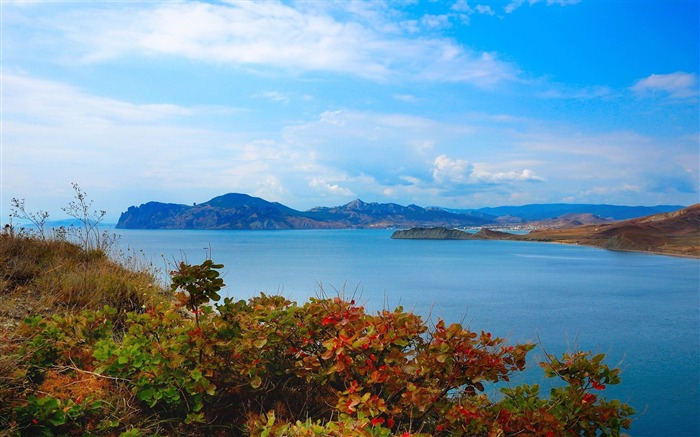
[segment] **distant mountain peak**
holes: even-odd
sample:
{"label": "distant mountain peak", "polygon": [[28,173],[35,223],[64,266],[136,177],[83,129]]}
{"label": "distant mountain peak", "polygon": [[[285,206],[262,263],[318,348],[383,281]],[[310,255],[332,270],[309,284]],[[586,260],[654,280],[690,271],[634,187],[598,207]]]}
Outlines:
{"label": "distant mountain peak", "polygon": [[344,209],[352,210],[353,209],[363,209],[365,208],[369,205],[361,200],[361,199],[357,198],[357,199],[351,201],[343,206]]}
{"label": "distant mountain peak", "polygon": [[228,193],[223,195],[215,197],[208,201],[202,204],[213,206],[220,206],[224,207],[229,205],[236,206],[245,204],[249,204],[252,202],[258,203],[261,202],[270,203],[262,199],[251,196],[246,194],[238,193]]}

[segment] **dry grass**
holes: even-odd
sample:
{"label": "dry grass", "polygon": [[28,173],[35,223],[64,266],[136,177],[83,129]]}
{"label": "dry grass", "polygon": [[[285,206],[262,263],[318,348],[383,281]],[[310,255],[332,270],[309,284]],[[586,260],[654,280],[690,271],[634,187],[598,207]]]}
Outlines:
{"label": "dry grass", "polygon": [[[0,336],[3,340],[0,344],[0,433],[18,434],[17,424],[9,421],[6,413],[23,403],[32,383],[27,378],[28,364],[19,351],[28,338],[21,321],[30,316],[39,315],[49,317],[56,315],[65,316],[77,314],[84,310],[97,310],[109,305],[117,310],[112,321],[115,329],[119,329],[127,312],[151,306],[171,297],[168,289],[158,281],[159,274],[151,265],[134,255],[110,258],[101,250],[87,250],[60,237],[44,238],[40,235],[6,232],[0,234]],[[47,374],[40,391],[47,391],[50,384],[53,392],[74,398],[88,395],[97,396],[105,402],[114,402],[122,420],[134,414],[134,408],[124,402],[130,398],[131,394],[118,392],[118,383],[108,393],[104,381],[88,373],[77,373],[73,370],[52,369]]]}
{"label": "dry grass", "polygon": [[[157,281],[157,273],[144,263],[139,264],[131,258],[125,267],[123,262],[109,258],[102,250],[85,250],[75,244],[59,239],[43,239],[31,236],[5,233],[0,236],[0,291],[3,303],[0,307],[0,331],[10,329],[27,316],[35,314],[51,315],[77,313],[84,309],[100,309],[107,305],[116,308],[119,313],[154,304],[164,298],[167,293],[165,287]],[[131,268],[138,264],[138,270]]]}

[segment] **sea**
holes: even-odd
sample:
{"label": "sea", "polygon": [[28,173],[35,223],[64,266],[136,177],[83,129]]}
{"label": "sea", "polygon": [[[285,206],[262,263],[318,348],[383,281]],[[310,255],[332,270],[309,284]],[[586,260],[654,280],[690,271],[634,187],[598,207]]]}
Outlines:
{"label": "sea", "polygon": [[[513,382],[539,383],[545,396],[556,383],[544,377],[538,364],[546,355],[580,350],[606,354],[606,364],[621,368],[622,384],[606,388],[604,396],[631,404],[637,412],[629,436],[700,436],[700,260],[631,252],[618,252],[582,246],[535,242],[448,240],[391,240],[392,230],[298,230],[264,231],[119,230],[118,246],[124,251],[143,258],[165,273],[180,261],[199,263],[209,258],[223,265],[224,295],[243,300],[261,293],[278,294],[301,303],[310,297],[339,295],[356,300],[372,312],[399,306],[417,313],[432,323],[441,318],[449,323],[458,322],[477,332],[484,330],[514,342],[532,341],[538,345],[528,356],[528,369]],[[491,387],[489,393],[498,397],[497,388]]]}

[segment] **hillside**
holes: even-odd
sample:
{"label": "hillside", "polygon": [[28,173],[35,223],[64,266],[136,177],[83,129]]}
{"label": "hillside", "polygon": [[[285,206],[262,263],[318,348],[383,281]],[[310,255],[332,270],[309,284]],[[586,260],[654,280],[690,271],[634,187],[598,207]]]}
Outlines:
{"label": "hillside", "polygon": [[[555,242],[559,243],[588,245],[613,250],[649,252],[681,256],[700,257],[700,203],[674,212],[653,215],[611,223],[588,224],[580,226],[557,229],[542,229],[534,230],[527,234],[514,234],[484,229],[475,234],[452,230],[447,234],[434,230],[429,231],[419,228],[395,232],[391,238],[406,239],[447,239],[443,235],[450,235],[450,239],[486,239]],[[454,234],[455,231],[465,233],[463,237]]]}
{"label": "hillside", "polygon": [[603,204],[568,204],[556,203],[554,204],[530,204],[518,206],[510,206],[488,207],[471,210],[450,210],[459,213],[480,213],[485,215],[505,218],[510,217],[522,222],[539,221],[572,214],[592,214],[608,220],[623,220],[674,211],[684,207],[679,205],[635,206],[627,206]]}
{"label": "hillside", "polygon": [[541,228],[570,227],[582,224],[601,223],[675,210],[679,208],[666,205],[650,207],[638,207],[603,205],[570,205],[562,204],[526,205],[519,207],[486,208],[470,210],[450,210],[434,207],[425,208],[415,205],[404,206],[393,203],[368,203],[358,199],[341,206],[313,208],[307,211],[299,211],[277,202],[272,202],[245,194],[229,193],[199,204],[188,205],[156,202],[150,202],[137,206],[132,206],[122,213],[116,227],[123,229],[210,229],[235,230],[314,229],[442,227],[478,227],[486,225],[521,226],[530,229]]}
{"label": "hillside", "polygon": [[338,207],[318,207],[304,212],[298,211],[276,202],[269,202],[263,199],[242,194],[231,193],[210,200],[204,203],[190,206],[185,205],[150,202],[137,207],[133,206],[121,215],[116,228],[129,229],[322,229],[405,227],[418,226],[445,226],[449,227],[470,226],[479,226],[489,222],[485,218],[453,213],[437,208],[424,208],[414,205],[404,206],[393,204],[366,203],[358,199]]}
{"label": "hillside", "polygon": [[643,251],[687,256],[700,257],[700,203],[674,212],[659,214],[607,224],[595,224],[563,229],[546,229],[536,230],[524,236],[523,239],[538,241],[554,241],[564,243],[589,245],[614,250]]}

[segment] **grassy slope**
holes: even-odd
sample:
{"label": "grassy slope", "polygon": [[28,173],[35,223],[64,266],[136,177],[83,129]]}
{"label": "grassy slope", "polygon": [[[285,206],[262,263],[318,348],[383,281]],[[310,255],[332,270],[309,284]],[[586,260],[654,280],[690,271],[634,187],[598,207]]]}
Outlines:
{"label": "grassy slope", "polygon": [[[126,266],[112,260],[100,250],[86,251],[74,244],[56,239],[44,239],[10,233],[6,230],[0,237],[0,296],[3,300],[0,309],[0,353],[0,435],[14,435],[20,432],[12,422],[6,422],[14,405],[26,397],[32,383],[25,377],[29,365],[18,353],[30,337],[22,323],[25,318],[36,315],[42,315],[46,317],[76,315],[85,309],[96,310],[108,305],[118,310],[111,320],[117,328],[123,323],[126,312],[139,308],[152,305],[167,298],[166,290],[158,283],[154,272],[144,264],[125,257]],[[51,382],[59,387],[40,386],[40,389],[56,392],[75,390],[81,386],[61,375],[57,374],[46,380],[45,385]],[[85,390],[97,391],[104,389],[97,383],[85,385]]]}
{"label": "grassy slope", "polygon": [[700,203],[677,211],[611,223],[586,225],[559,229],[539,229],[526,234],[513,234],[483,229],[473,237],[483,239],[533,241],[552,242],[593,246],[613,250],[646,252],[700,258]]}
{"label": "grassy slope", "polygon": [[108,304],[121,312],[135,309],[163,298],[163,288],[159,286],[153,273],[144,266],[140,269],[122,265],[109,258],[105,253],[99,250],[84,251],[81,247],[66,241],[51,239],[44,239],[6,233],[0,235],[0,287],[4,304],[0,308],[0,334],[16,325],[28,315],[39,314],[47,315],[76,313],[84,309],[99,309]]}
{"label": "grassy slope", "polygon": [[557,242],[589,245],[614,250],[622,250],[648,252],[681,256],[700,257],[700,203],[674,212],[660,214],[608,224],[596,224],[564,229],[538,230],[526,235],[523,239],[542,241],[553,241]]}

